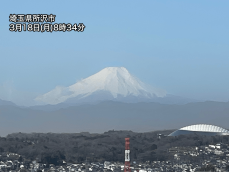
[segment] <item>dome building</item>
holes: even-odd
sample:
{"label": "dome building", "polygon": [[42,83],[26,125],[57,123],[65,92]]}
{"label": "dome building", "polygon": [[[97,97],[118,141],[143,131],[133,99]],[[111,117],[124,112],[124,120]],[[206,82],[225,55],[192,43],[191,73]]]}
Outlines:
{"label": "dome building", "polygon": [[210,136],[217,135],[229,135],[229,131],[220,127],[214,125],[202,124],[195,124],[197,125],[192,125],[181,128],[180,129],[175,131],[168,135],[171,136],[175,136],[191,134],[204,135]]}

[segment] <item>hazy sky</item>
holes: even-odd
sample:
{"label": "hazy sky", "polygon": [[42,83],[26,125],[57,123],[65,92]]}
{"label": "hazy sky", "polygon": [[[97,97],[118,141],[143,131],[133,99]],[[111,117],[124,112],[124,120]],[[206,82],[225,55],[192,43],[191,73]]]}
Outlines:
{"label": "hazy sky", "polygon": [[[87,1],[78,0],[66,1],[28,1],[23,0],[19,1],[5,1],[1,3],[0,18],[1,23],[0,28],[0,98],[23,104],[29,103],[31,99],[37,95],[45,93],[59,85],[68,86],[99,71],[105,67],[114,66],[124,66],[134,75],[144,82],[161,88],[172,94],[185,97],[206,100],[229,101],[229,1],[197,0],[188,1],[178,0],[171,1],[137,0],[121,0],[109,1],[105,0]],[[37,33],[31,32],[9,32],[9,14],[56,14],[56,23],[84,23],[86,27],[84,32]]]}

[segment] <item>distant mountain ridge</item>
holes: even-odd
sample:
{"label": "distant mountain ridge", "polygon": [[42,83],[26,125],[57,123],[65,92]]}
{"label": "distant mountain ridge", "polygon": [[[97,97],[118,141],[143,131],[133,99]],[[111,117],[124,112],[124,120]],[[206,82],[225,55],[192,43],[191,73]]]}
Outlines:
{"label": "distant mountain ridge", "polygon": [[156,130],[173,129],[178,129],[185,126],[195,124],[212,124],[227,129],[229,128],[228,122],[229,118],[229,102],[205,102],[189,103],[184,105],[170,104],[163,104],[151,102],[131,103],[126,103],[109,101],[93,104],[86,104],[75,106],[64,107],[56,109],[54,105],[47,105],[46,108],[51,108],[48,110],[44,110],[43,106],[37,107],[24,108],[16,106],[4,105],[6,106],[0,106],[0,127],[1,125],[0,135],[8,134],[14,132],[49,132],[66,133],[85,132],[100,133],[109,130],[131,130],[137,132],[143,132]]}
{"label": "distant mountain ridge", "polygon": [[13,102],[0,99],[0,106],[11,105],[12,106],[16,106]]}

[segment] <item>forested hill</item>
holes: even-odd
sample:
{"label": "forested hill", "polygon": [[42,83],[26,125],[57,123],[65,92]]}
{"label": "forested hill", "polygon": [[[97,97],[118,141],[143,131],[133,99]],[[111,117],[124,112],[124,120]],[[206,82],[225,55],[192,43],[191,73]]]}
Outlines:
{"label": "forested hill", "polygon": [[78,133],[72,134],[62,133],[64,134],[50,133],[30,133],[32,134],[18,133],[10,134],[6,137],[0,137],[0,150],[1,154],[9,152],[17,153],[21,155],[25,158],[31,160],[38,159],[41,163],[57,164],[55,165],[61,164],[63,159],[68,162],[75,163],[84,162],[87,158],[87,161],[98,161],[102,162],[107,161],[115,161],[124,162],[125,137],[130,137],[131,160],[139,162],[140,161],[166,160],[173,159],[173,155],[168,153],[169,148],[177,146],[198,146],[222,142],[229,143],[229,136],[223,136],[208,137],[200,136],[184,136],[174,137],[162,136],[160,140],[157,134],[167,135],[173,131],[166,130],[162,131],[159,131],[143,133],[137,133],[130,131],[109,131],[102,134]]}

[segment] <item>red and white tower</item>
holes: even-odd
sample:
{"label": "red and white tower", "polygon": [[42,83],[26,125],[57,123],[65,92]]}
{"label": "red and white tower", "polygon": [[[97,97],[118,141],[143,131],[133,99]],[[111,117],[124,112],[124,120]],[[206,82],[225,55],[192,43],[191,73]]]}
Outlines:
{"label": "red and white tower", "polygon": [[125,163],[124,172],[131,172],[130,165],[130,147],[129,144],[130,146],[130,142],[129,138],[125,138]]}

